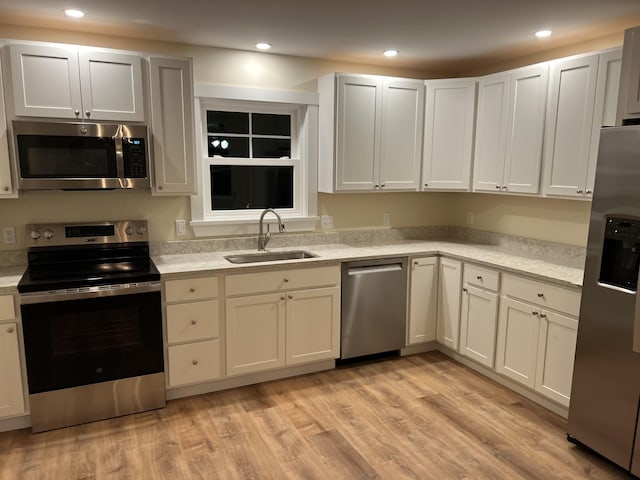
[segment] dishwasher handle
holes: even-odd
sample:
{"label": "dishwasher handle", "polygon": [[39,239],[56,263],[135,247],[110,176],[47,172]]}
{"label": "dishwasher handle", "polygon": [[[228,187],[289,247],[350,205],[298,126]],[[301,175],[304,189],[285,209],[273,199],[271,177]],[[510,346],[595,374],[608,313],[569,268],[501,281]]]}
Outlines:
{"label": "dishwasher handle", "polygon": [[347,268],[347,275],[351,276],[355,276],[369,274],[380,273],[384,273],[396,271],[402,271],[403,267],[402,263],[395,264],[379,265],[352,267]]}

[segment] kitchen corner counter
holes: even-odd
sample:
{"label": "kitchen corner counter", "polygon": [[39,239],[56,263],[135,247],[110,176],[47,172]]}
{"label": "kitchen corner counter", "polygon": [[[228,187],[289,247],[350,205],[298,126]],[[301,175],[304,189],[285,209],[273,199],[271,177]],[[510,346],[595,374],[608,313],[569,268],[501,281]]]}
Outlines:
{"label": "kitchen corner counter", "polygon": [[209,252],[154,256],[153,260],[163,276],[185,274],[197,272],[215,272],[224,273],[244,271],[254,271],[281,266],[312,266],[324,263],[332,263],[391,256],[416,256],[441,255],[522,275],[571,287],[582,287],[583,269],[557,264],[538,258],[529,258],[506,251],[500,247],[450,241],[407,241],[393,244],[353,246],[342,244],[302,246],[270,249],[268,251],[305,250],[318,256],[306,259],[239,264],[232,264],[224,258],[225,255],[241,253],[255,253],[255,250]]}
{"label": "kitchen corner counter", "polygon": [[0,268],[0,294],[16,293],[17,285],[23,274],[25,272],[26,266],[12,266],[10,267],[4,267]]}

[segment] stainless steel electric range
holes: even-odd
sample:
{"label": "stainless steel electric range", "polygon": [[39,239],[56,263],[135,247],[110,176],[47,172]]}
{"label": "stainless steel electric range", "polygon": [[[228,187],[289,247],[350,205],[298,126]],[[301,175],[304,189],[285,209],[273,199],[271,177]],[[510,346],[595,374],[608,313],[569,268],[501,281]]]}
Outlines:
{"label": "stainless steel electric range", "polygon": [[27,226],[31,245],[28,251],[28,268],[17,286],[20,296],[31,412],[32,430],[38,432],[162,407],[166,404],[165,395],[160,274],[150,258],[146,221],[118,221],[80,224],[43,224]]}

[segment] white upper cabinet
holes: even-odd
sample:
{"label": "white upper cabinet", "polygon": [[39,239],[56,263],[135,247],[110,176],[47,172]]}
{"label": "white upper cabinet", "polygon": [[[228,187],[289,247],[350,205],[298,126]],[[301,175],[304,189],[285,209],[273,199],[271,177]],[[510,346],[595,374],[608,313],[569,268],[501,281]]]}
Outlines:
{"label": "white upper cabinet", "polygon": [[640,28],[637,27],[625,30],[623,54],[623,68],[621,72],[619,101],[617,107],[616,125],[622,125],[623,119],[635,119],[640,118]]}
{"label": "white upper cabinet", "polygon": [[600,131],[602,127],[616,126],[616,121],[622,62],[622,49],[616,49],[605,53],[600,54],[595,99],[593,122],[593,126],[584,194],[590,197],[593,191],[600,137]]}
{"label": "white upper cabinet", "polygon": [[453,190],[468,191],[470,187],[471,168],[473,144],[473,130],[475,113],[476,79],[426,80],[426,104],[422,186],[426,190]]}
{"label": "white upper cabinet", "polygon": [[331,193],[341,191],[417,190],[418,186],[421,155],[424,92],[424,82],[420,81],[362,75],[330,74],[319,79],[318,84],[320,99],[319,191]]}
{"label": "white upper cabinet", "polygon": [[6,119],[6,113],[5,109],[3,91],[2,70],[0,64],[0,198],[9,198],[16,197],[17,192],[13,187],[13,183],[10,164],[10,159],[8,147],[8,133]]}
{"label": "white upper cabinet", "polygon": [[173,59],[153,57],[149,59],[150,79],[151,127],[153,137],[154,167],[154,194],[173,195],[195,193],[195,143],[194,130],[192,65],[190,59]]}
{"label": "white upper cabinet", "polygon": [[142,78],[142,61],[140,56],[88,50],[78,53],[75,49],[41,45],[12,44],[8,48],[10,52],[11,75],[15,116],[102,120],[144,121],[144,98]]}
{"label": "white upper cabinet", "polygon": [[543,138],[548,81],[548,65],[539,65],[519,69],[509,72],[487,76],[480,79],[476,134],[474,172],[474,190],[482,191],[538,194],[539,188]]}
{"label": "white upper cabinet", "polygon": [[544,194],[549,195],[572,196],[583,196],[586,189],[586,179],[590,152],[598,68],[598,54],[552,62],[551,69],[544,152]]}

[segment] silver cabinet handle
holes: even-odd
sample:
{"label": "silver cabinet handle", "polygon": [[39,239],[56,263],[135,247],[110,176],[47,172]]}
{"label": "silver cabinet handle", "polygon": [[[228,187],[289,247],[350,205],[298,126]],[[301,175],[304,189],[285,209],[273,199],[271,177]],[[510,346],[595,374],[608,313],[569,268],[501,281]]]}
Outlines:
{"label": "silver cabinet handle", "polygon": [[288,297],[288,299],[293,299],[294,298],[292,294],[289,294]]}
{"label": "silver cabinet handle", "polygon": [[380,185],[376,184],[375,183],[374,188],[379,188],[379,186]]}
{"label": "silver cabinet handle", "polygon": [[425,183],[424,186],[427,187],[428,187],[428,183]]}
{"label": "silver cabinet handle", "polygon": [[283,295],[281,297],[280,295],[280,300],[285,300],[286,297]]}
{"label": "silver cabinet handle", "polygon": [[539,312],[537,311],[532,311],[532,315],[537,316],[539,315]]}
{"label": "silver cabinet handle", "polygon": [[477,278],[477,280],[482,281],[483,279],[483,277],[479,275],[475,278]]}
{"label": "silver cabinet handle", "polygon": [[285,284],[286,283],[290,282],[289,281],[289,280],[286,276],[284,279]]}
{"label": "silver cabinet handle", "polygon": [[543,313],[540,313],[540,318],[547,318],[547,314]]}
{"label": "silver cabinet handle", "polygon": [[3,188],[3,192],[4,190],[5,192],[9,191],[9,187],[8,186],[4,186]]}
{"label": "silver cabinet handle", "polygon": [[501,187],[503,188],[501,189],[506,191],[507,190],[507,186],[505,185],[504,185]]}
{"label": "silver cabinet handle", "polygon": [[195,367],[196,364],[197,366],[199,362],[198,361],[198,360],[194,359],[192,362],[192,363]]}
{"label": "silver cabinet handle", "polygon": [[499,190],[500,188],[501,190],[501,186],[500,185],[496,185],[495,188]]}
{"label": "silver cabinet handle", "polygon": [[196,288],[193,287],[192,286],[189,290],[190,293],[194,293],[196,292]]}
{"label": "silver cabinet handle", "polygon": [[466,293],[468,292],[468,290],[466,287],[461,290]]}
{"label": "silver cabinet handle", "polygon": [[384,183],[383,183],[381,184],[381,188],[383,188],[387,185]]}
{"label": "silver cabinet handle", "polygon": [[583,193],[583,190],[581,189],[577,189],[577,193],[579,194]]}
{"label": "silver cabinet handle", "polygon": [[75,111],[74,109],[74,113],[77,117],[78,116],[80,115],[80,111],[76,109]]}
{"label": "silver cabinet handle", "polygon": [[415,266],[419,265],[419,262],[418,261],[414,261],[414,265],[417,265]]}
{"label": "silver cabinet handle", "polygon": [[538,292],[537,295],[539,298],[543,298],[544,296],[544,294],[540,292]]}
{"label": "silver cabinet handle", "polygon": [[14,332],[14,328],[13,327],[9,327],[8,329],[7,327],[7,333],[11,334],[12,333]]}
{"label": "silver cabinet handle", "polygon": [[584,192],[588,195],[591,195],[593,193],[592,190],[588,189]]}
{"label": "silver cabinet handle", "polygon": [[90,117],[91,116],[91,112],[90,111],[86,111],[85,113],[86,117]]}
{"label": "silver cabinet handle", "polygon": [[194,319],[191,320],[191,325],[196,325],[197,323],[198,322]]}
{"label": "silver cabinet handle", "polygon": [[163,190],[164,187],[162,185],[158,185],[158,190]]}

